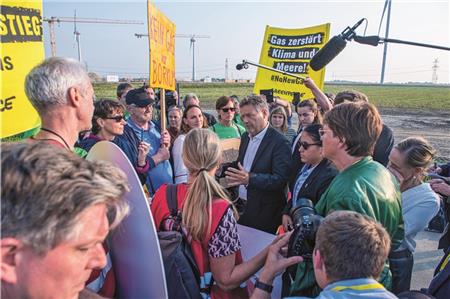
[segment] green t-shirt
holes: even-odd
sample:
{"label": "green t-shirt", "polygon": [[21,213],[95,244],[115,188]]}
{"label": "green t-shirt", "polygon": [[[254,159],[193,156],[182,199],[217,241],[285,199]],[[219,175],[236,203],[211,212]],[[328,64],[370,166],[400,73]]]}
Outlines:
{"label": "green t-shirt", "polygon": [[240,114],[236,114],[233,121],[239,125],[244,126],[244,122],[243,124]]}
{"label": "green t-shirt", "polygon": [[219,123],[215,123],[212,127],[209,128],[218,135],[219,139],[238,138],[240,138],[242,134],[246,131],[244,127],[235,123],[234,123],[230,126],[225,126]]}

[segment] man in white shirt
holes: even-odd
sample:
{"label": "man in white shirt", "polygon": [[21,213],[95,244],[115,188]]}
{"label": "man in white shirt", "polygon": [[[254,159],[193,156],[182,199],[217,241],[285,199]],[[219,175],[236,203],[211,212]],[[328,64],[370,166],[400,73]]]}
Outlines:
{"label": "man in white shirt", "polygon": [[259,96],[250,96],[241,101],[240,106],[241,118],[246,128],[247,132],[242,135],[239,151],[238,164],[239,169],[229,167],[226,173],[229,186],[239,186],[239,203],[242,207],[242,214],[238,223],[274,234],[281,223],[281,214],[283,207],[286,202],[287,186],[290,170],[290,145],[286,138],[269,125],[269,109],[267,103]]}

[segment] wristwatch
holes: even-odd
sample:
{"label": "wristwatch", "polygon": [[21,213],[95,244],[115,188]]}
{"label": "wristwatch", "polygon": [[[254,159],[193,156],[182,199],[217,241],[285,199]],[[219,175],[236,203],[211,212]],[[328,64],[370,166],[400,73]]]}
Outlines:
{"label": "wristwatch", "polygon": [[257,280],[256,278],[255,287],[256,288],[260,289],[270,294],[272,292],[273,288],[273,286],[271,285],[260,282],[258,278]]}

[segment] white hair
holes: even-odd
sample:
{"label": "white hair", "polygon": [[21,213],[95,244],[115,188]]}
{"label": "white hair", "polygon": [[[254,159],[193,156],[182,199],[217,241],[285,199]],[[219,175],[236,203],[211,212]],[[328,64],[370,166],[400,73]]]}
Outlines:
{"label": "white hair", "polygon": [[25,80],[25,91],[29,99],[35,108],[39,113],[43,113],[56,107],[67,103],[67,93],[70,88],[75,86],[80,88],[82,93],[86,92],[87,84],[90,80],[84,66],[79,62],[74,59],[59,57],[53,57],[45,60],[41,63],[33,68],[27,76]]}

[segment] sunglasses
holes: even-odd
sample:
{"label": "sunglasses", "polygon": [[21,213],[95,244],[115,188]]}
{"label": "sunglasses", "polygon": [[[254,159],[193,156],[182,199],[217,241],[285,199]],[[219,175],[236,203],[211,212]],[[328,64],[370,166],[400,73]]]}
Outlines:
{"label": "sunglasses", "polygon": [[308,150],[309,147],[315,145],[320,146],[323,144],[321,143],[312,143],[310,144],[306,142],[301,142],[299,143],[301,147],[302,147],[306,150]]}
{"label": "sunglasses", "polygon": [[237,109],[233,107],[229,107],[231,108],[224,108],[220,109],[225,113],[228,113],[229,111],[233,112]]}
{"label": "sunglasses", "polygon": [[122,115],[118,115],[116,116],[110,117],[106,117],[106,119],[111,119],[116,121],[117,122],[121,122],[124,118],[124,116]]}

